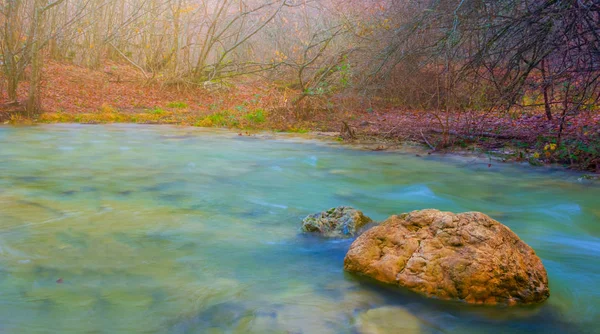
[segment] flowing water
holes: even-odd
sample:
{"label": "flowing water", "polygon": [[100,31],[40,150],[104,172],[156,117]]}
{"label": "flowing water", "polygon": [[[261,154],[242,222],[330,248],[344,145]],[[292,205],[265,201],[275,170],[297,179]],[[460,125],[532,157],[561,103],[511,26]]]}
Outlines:
{"label": "flowing water", "polygon": [[[161,126],[110,125],[96,126],[59,125],[18,128],[0,126],[0,333],[357,333],[356,319],[363,311],[384,306],[401,306],[418,319],[422,333],[598,333],[600,317],[600,186],[565,171],[500,164],[476,159],[439,157],[420,158],[409,152],[366,152],[294,137],[240,137],[231,132]],[[431,207],[451,211],[482,211],[507,225],[538,252],[548,270],[551,296],[547,302],[537,307],[478,307],[423,298],[412,293],[383,286],[343,272],[343,258],[352,240],[330,240],[298,234],[299,223],[305,215],[337,205],[353,205],[378,221],[396,213]]]}

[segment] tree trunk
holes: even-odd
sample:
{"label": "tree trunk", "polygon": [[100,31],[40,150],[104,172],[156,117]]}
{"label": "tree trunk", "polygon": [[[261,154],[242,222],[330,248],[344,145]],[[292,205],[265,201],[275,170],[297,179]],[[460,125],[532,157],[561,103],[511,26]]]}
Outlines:
{"label": "tree trunk", "polygon": [[551,121],[553,118],[550,104],[549,89],[551,85],[547,80],[545,68],[546,66],[546,60],[544,59],[541,63],[541,70],[543,85],[543,93],[544,99],[545,113],[548,120]]}
{"label": "tree trunk", "polygon": [[174,41],[173,39],[172,54],[173,54],[172,59],[172,75],[176,77],[178,70],[179,51],[180,45],[179,46],[180,26],[180,17],[182,2],[178,1],[175,9],[172,9],[173,23],[173,35]]}
{"label": "tree trunk", "polygon": [[4,62],[3,67],[7,82],[7,91],[9,103],[18,103],[18,94],[17,96],[18,85],[21,79],[20,67],[20,63],[25,63],[23,58],[19,59],[15,54],[16,50],[18,50],[19,44],[17,30],[20,25],[20,21],[18,15],[20,3],[15,1],[6,1],[4,29],[3,34],[0,38],[3,38],[2,45],[3,58]]}
{"label": "tree trunk", "polygon": [[19,76],[17,75],[9,75],[7,78],[7,84],[8,82],[7,89],[9,103],[13,103],[18,102],[18,97],[17,92],[19,81]]}
{"label": "tree trunk", "polygon": [[548,85],[547,87],[546,85],[543,90],[544,99],[545,111],[546,116],[549,121],[551,121],[553,118],[550,104],[548,91],[549,89]]}
{"label": "tree trunk", "polygon": [[41,91],[40,86],[41,76],[42,60],[42,56],[38,50],[32,57],[32,66],[28,98],[26,106],[26,111],[29,117],[37,115],[41,113],[41,97],[40,95]]}
{"label": "tree trunk", "polygon": [[32,41],[31,54],[31,72],[29,92],[25,110],[29,118],[30,117],[37,115],[41,112],[40,84],[41,78],[42,56],[40,50],[41,45],[40,31],[41,33],[43,0],[35,0],[34,8],[34,12],[32,24],[32,33],[30,37]]}

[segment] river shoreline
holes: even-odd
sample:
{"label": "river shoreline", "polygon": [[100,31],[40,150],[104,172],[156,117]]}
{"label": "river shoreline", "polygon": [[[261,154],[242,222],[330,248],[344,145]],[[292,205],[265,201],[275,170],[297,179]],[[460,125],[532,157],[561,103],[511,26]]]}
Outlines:
{"label": "river shoreline", "polygon": [[521,149],[509,145],[494,149],[487,149],[475,142],[467,148],[456,145],[437,150],[431,149],[426,143],[409,139],[390,138],[383,135],[358,133],[352,138],[344,137],[340,132],[326,131],[314,131],[292,132],[278,131],[266,129],[239,129],[227,127],[207,127],[168,123],[136,123],[130,122],[124,123],[118,122],[106,123],[88,122],[84,123],[74,122],[60,122],[56,123],[34,122],[9,123],[5,122],[2,126],[33,126],[56,125],[104,125],[169,126],[183,128],[210,130],[222,130],[243,137],[249,137],[269,139],[298,137],[304,139],[313,139],[328,144],[333,144],[364,151],[381,152],[397,152],[413,154],[418,157],[435,157],[455,159],[475,159],[470,162],[486,165],[490,168],[496,164],[512,163],[529,168],[544,168],[548,170],[564,170],[575,173],[583,180],[600,181],[600,173],[578,170],[576,166],[572,167],[557,163],[551,163],[535,158],[535,153],[526,153]]}

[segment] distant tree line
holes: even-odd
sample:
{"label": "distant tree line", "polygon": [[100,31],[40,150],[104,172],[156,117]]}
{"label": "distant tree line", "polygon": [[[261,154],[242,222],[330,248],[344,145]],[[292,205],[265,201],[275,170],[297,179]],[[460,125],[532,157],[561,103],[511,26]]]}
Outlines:
{"label": "distant tree line", "polygon": [[17,89],[21,81],[30,82],[26,108],[29,115],[41,112],[40,79],[43,60],[48,58],[94,68],[101,67],[106,59],[132,64],[149,81],[158,80],[175,85],[194,85],[246,75],[260,75],[301,92],[291,103],[298,103],[307,98],[348,90],[367,97],[384,97],[410,107],[441,111],[480,110],[509,110],[515,108],[540,107],[549,119],[560,119],[596,108],[600,95],[600,2],[580,0],[217,0],[3,0],[0,9],[0,60],[6,94],[10,102],[17,103]]}

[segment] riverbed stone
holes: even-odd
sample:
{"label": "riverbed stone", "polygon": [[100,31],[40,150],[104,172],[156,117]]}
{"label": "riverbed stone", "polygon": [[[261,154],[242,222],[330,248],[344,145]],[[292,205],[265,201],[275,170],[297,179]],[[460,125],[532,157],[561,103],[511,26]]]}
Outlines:
{"label": "riverbed stone", "polygon": [[360,228],[372,222],[370,218],[366,216],[360,211],[348,206],[339,206],[322,212],[309,215],[303,219],[301,230],[304,232],[317,233],[327,237],[351,237],[357,234]]}
{"label": "riverbed stone", "polygon": [[356,327],[359,333],[364,334],[385,334],[392,333],[415,334],[421,333],[421,325],[419,319],[413,315],[404,308],[395,306],[386,306],[368,310],[360,314],[356,320]]}
{"label": "riverbed stone", "polygon": [[476,212],[469,212],[457,214],[431,209],[427,209],[393,216],[362,234],[352,243],[344,261],[344,269],[350,272],[362,274],[382,282],[404,287],[426,296],[447,300],[458,300],[474,304],[530,304],[542,302],[549,297],[548,280],[546,271],[541,261],[532,248],[525,243],[507,227],[482,213]]}

